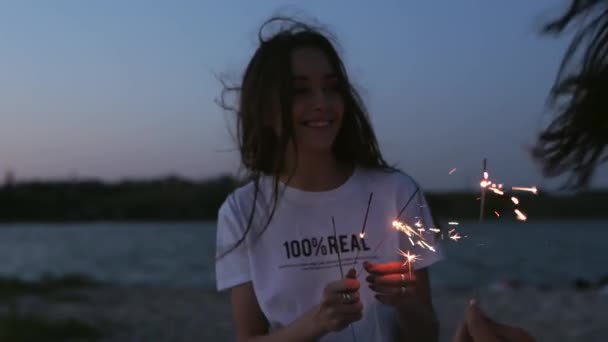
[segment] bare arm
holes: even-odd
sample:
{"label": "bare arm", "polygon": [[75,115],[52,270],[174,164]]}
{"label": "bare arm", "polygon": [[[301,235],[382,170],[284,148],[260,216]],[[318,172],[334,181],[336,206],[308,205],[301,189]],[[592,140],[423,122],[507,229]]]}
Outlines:
{"label": "bare arm", "polygon": [[[301,342],[316,341],[330,331],[337,331],[341,330],[353,321],[360,319],[362,307],[358,296],[359,283],[354,278],[330,283],[326,288],[321,304],[316,306],[282,329],[269,333],[269,324],[258,303],[251,282],[234,287],[231,291],[232,310],[236,327],[237,342],[259,342],[290,341]],[[350,293],[354,299],[352,303],[345,304],[341,302],[339,292]]]}

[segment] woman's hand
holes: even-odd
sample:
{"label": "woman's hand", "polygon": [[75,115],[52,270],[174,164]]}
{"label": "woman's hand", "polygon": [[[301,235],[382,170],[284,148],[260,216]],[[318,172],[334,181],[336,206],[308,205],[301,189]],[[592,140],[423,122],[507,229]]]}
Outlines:
{"label": "woman's hand", "polygon": [[325,333],[333,331],[341,331],[350,324],[361,319],[363,306],[360,300],[359,290],[360,284],[356,277],[356,273],[354,269],[350,269],[345,278],[337,281],[331,282],[325,287],[321,303],[318,307],[315,316],[316,322],[323,328]]}
{"label": "woman's hand", "polygon": [[394,306],[398,308],[405,304],[409,303],[416,293],[416,277],[414,272],[410,272],[409,267],[400,262],[376,263],[364,262],[364,268],[370,274],[366,279],[371,289],[377,293],[375,296],[381,303]]}
{"label": "woman's hand", "polygon": [[479,308],[474,301],[471,301],[466,313],[466,318],[460,325],[454,337],[454,342],[535,342],[534,338],[521,328],[507,325],[496,322],[487,317]]}

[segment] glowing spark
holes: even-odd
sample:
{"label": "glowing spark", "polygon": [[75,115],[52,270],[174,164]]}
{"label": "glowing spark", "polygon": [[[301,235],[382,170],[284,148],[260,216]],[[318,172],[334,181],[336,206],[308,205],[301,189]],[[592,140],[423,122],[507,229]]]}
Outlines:
{"label": "glowing spark", "polygon": [[408,225],[396,220],[394,221],[393,222],[393,226],[398,230],[404,233],[409,237],[413,235],[417,236],[422,239],[424,238],[417,232]]}
{"label": "glowing spark", "polygon": [[494,187],[492,187],[488,188],[488,189],[499,195],[504,195],[504,192],[503,191],[498,189]]}
{"label": "glowing spark", "polygon": [[413,247],[414,245],[415,247],[415,244],[411,238],[409,236],[408,238],[409,240]]}
{"label": "glowing spark", "polygon": [[521,221],[525,221],[527,220],[527,216],[522,212],[518,209],[515,209],[515,214],[517,215],[517,219]]}
{"label": "glowing spark", "polygon": [[500,190],[501,189],[503,188],[503,184],[499,184],[498,186]]}
{"label": "glowing spark", "polygon": [[454,235],[450,236],[450,240],[451,239],[455,241],[458,242],[459,239],[461,239],[461,236],[456,232]]}
{"label": "glowing spark", "polygon": [[448,233],[450,234],[455,231],[455,229],[451,229],[451,231],[450,229]]}
{"label": "glowing spark", "polygon": [[489,184],[487,180],[483,180],[480,182],[480,186],[483,188],[486,188]]}
{"label": "glowing spark", "polygon": [[449,171],[449,175],[453,174],[453,173],[458,169],[454,168]]}
{"label": "glowing spark", "polygon": [[497,217],[501,217],[500,216],[499,212],[495,211],[494,212]]}
{"label": "glowing spark", "polygon": [[423,245],[430,250],[434,252],[436,252],[436,251],[433,246],[430,245],[424,241],[418,241],[422,243],[422,245]]}
{"label": "glowing spark", "polygon": [[516,205],[520,204],[519,203],[519,199],[516,197],[511,197],[511,201]]}
{"label": "glowing spark", "polygon": [[420,219],[418,219],[416,223],[414,225],[419,228],[422,227],[422,224]]}
{"label": "glowing spark", "polygon": [[420,255],[410,254],[410,251],[404,252],[401,250],[399,250],[399,254],[405,258],[405,262],[401,265],[403,266],[408,265],[408,270],[410,281],[412,278],[411,272],[412,270],[412,263],[413,263],[419,260],[423,260],[418,256]]}
{"label": "glowing spark", "polygon": [[424,249],[425,248],[426,248],[421,242],[421,241],[420,239],[417,243],[418,245]]}
{"label": "glowing spark", "polygon": [[459,223],[455,221],[451,221],[447,223],[450,225],[459,225]]}
{"label": "glowing spark", "polygon": [[486,181],[489,177],[489,175],[487,171],[484,171],[483,173],[483,177]]}
{"label": "glowing spark", "polygon": [[538,192],[538,190],[536,186],[532,186],[534,187],[512,187],[512,190],[517,191],[524,191],[531,192],[536,195]]}
{"label": "glowing spark", "polygon": [[362,240],[365,236],[365,233],[360,233],[359,235]]}
{"label": "glowing spark", "polygon": [[429,230],[436,233],[440,232],[440,229],[434,228],[429,228]]}

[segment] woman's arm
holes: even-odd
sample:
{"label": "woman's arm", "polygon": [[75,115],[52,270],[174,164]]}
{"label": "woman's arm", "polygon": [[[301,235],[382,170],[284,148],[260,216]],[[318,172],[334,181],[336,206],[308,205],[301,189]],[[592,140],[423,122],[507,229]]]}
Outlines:
{"label": "woman's arm", "polygon": [[257,342],[286,341],[314,341],[321,337],[323,333],[320,326],[314,324],[313,315],[308,313],[284,328],[269,334],[269,324],[259,306],[251,282],[234,287],[231,291],[231,297],[233,314],[236,327],[236,333],[237,341]]}
{"label": "woman's arm", "polygon": [[[258,303],[251,282],[246,283],[232,288],[231,293],[232,308],[236,329],[237,342],[258,342],[291,341],[302,342],[315,341],[331,331],[339,331],[343,329],[349,324],[361,318],[362,307],[359,296],[359,285],[353,269],[347,278],[329,283],[325,288],[321,304],[316,306],[282,329],[269,333],[269,324]],[[344,294],[349,294],[351,301],[345,303],[342,298]]]}

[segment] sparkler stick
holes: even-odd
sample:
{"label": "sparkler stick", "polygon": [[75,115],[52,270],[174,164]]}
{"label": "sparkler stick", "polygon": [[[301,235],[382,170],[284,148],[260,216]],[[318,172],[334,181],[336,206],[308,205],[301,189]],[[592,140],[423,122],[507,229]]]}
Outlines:
{"label": "sparkler stick", "polygon": [[[481,200],[480,207],[479,222],[482,223],[484,214],[485,205],[486,189],[489,184],[492,184],[488,180],[487,164],[487,160],[485,157],[483,160],[482,171],[483,177],[480,182],[481,190]],[[477,279],[475,283],[474,290],[474,297],[478,302],[480,301],[479,284],[479,275],[477,272]],[[478,248],[475,248],[476,259],[479,258]]]}
{"label": "sparkler stick", "polygon": [[[365,237],[366,222],[367,222],[369,212],[371,203],[373,196],[373,192],[370,192],[365,216],[361,232],[358,236],[363,240]],[[358,249],[353,263],[354,267],[356,267],[357,261],[359,255],[360,249]]]}
{"label": "sparkler stick", "polygon": [[483,178],[480,183],[481,189],[482,187],[481,194],[481,199],[480,210],[479,221],[482,222],[483,220],[484,211],[485,205],[486,189],[489,184],[488,181],[487,164],[487,160],[485,157],[483,160]]}
{"label": "sparkler stick", "polygon": [[[402,214],[408,206],[420,189],[417,187],[416,189],[409,198],[405,205],[402,208],[397,215],[396,220],[399,219]],[[378,249],[386,240],[392,234],[385,234],[384,238],[375,246],[372,253],[375,253]],[[357,277],[359,273],[357,270]]]}
{"label": "sparkler stick", "polygon": [[[339,267],[339,268],[342,280],[344,277],[341,259],[339,248],[336,248],[337,252]],[[337,237],[335,224],[335,220],[333,216],[331,216],[334,237],[337,241]],[[352,338],[353,336],[353,341],[357,341],[353,325],[349,324],[351,328]]]}
{"label": "sparkler stick", "polygon": [[[341,278],[345,278],[344,277],[341,258],[339,249],[337,247],[337,252],[339,267]],[[333,216],[331,217],[333,230],[334,237],[336,240],[337,242],[337,237],[335,224],[335,220]]]}

